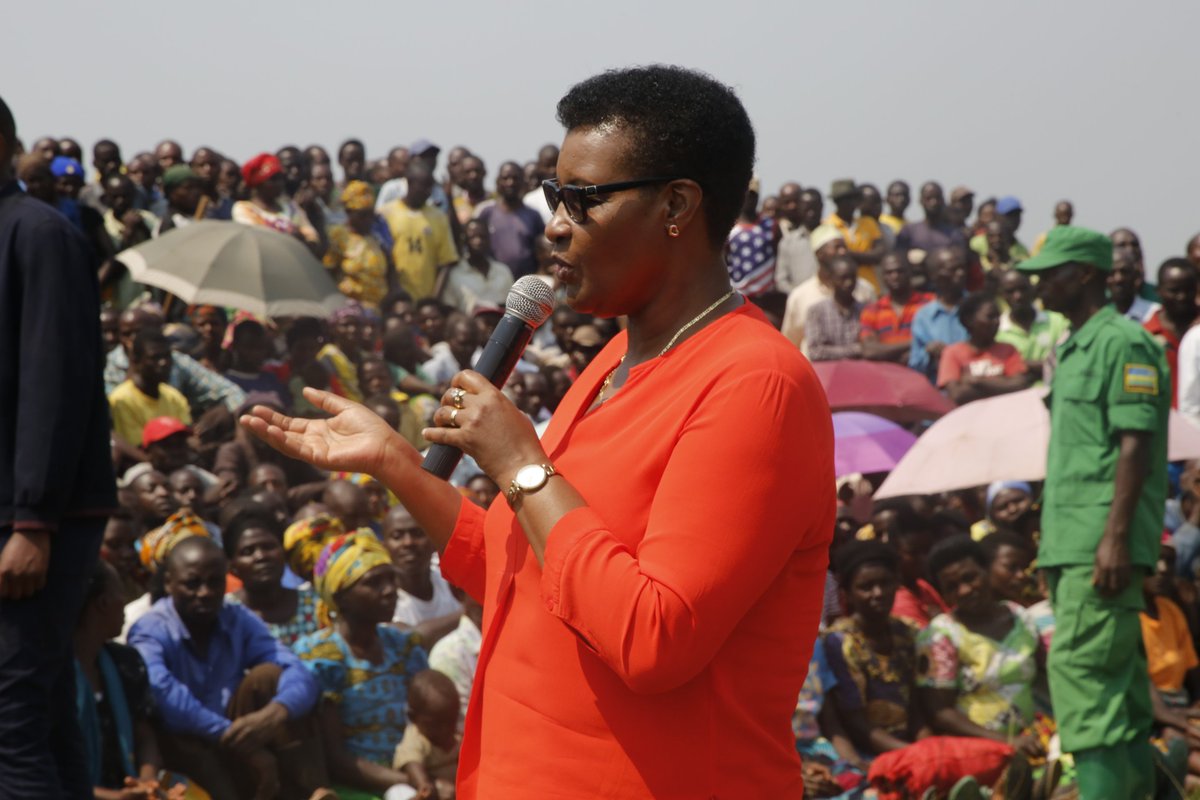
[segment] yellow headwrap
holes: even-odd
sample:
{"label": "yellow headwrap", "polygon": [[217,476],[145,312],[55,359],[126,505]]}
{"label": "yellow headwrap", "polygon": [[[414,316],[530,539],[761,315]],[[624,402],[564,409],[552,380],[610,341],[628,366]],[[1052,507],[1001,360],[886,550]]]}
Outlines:
{"label": "yellow headwrap", "polygon": [[338,537],[329,542],[321,553],[314,567],[314,585],[319,596],[330,610],[337,610],[333,598],[337,593],[352,586],[368,572],[379,565],[392,565],[391,556],[370,529],[362,528],[353,533]]}
{"label": "yellow headwrap", "polygon": [[327,514],[320,514],[295,522],[286,529],[283,542],[289,565],[296,574],[306,579],[311,579],[314,566],[324,547],[330,540],[345,533],[341,521]]}
{"label": "yellow headwrap", "polygon": [[348,183],[343,190],[341,197],[344,208],[349,211],[361,210],[375,207],[375,194],[370,185],[362,181],[355,180]]}
{"label": "yellow headwrap", "polygon": [[145,534],[142,540],[139,555],[141,562],[150,572],[156,572],[174,546],[184,539],[194,536],[212,537],[203,521],[189,509],[184,508],[169,516],[163,525]]}

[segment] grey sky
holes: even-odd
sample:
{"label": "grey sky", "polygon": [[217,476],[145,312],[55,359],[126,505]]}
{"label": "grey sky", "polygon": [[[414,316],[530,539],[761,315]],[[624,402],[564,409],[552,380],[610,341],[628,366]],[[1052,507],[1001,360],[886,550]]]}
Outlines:
{"label": "grey sky", "polygon": [[0,91],[15,112],[22,137],[74,135],[88,148],[97,137],[114,137],[127,157],[169,135],[190,150],[208,144],[241,161],[262,149],[322,143],[331,149],[352,134],[365,140],[370,158],[424,135],[444,147],[462,143],[484,156],[492,178],[502,159],[530,160],[541,144],[561,138],[553,105],[570,84],[605,68],[658,61],[704,68],[739,91],[759,134],[759,172],[770,193],[788,178],[827,191],[831,179],[849,177],[884,185],[893,178],[969,185],[982,197],[1015,193],[1027,208],[1020,237],[1028,244],[1051,223],[1051,206],[1064,196],[1076,202],[1076,222],[1105,230],[1127,224],[1142,235],[1150,273],[1200,228],[1194,191],[1197,129],[1195,33],[1200,27],[1200,4],[1190,3],[1099,4],[1082,0],[979,2],[731,3],[567,0],[563,2],[375,2],[301,3],[278,0],[217,0],[208,3],[32,0],[6,7],[4,46],[0,47]]}

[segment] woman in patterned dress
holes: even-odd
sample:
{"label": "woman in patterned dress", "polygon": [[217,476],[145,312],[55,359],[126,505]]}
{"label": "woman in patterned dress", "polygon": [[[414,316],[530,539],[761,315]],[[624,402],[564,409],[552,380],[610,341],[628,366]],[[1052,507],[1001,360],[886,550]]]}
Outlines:
{"label": "woman in patterned dress", "polygon": [[392,757],[407,725],[407,692],[412,676],[428,667],[428,657],[415,636],[390,626],[397,599],[398,585],[396,572],[387,551],[370,531],[342,535],[328,542],[314,567],[314,584],[333,617],[333,625],[301,640],[292,647],[317,680],[323,697],[319,715],[330,770],[342,800],[382,796],[394,787],[408,783],[404,774],[392,768]]}
{"label": "woman in patterned dress", "polygon": [[1008,743],[1026,756],[1035,758],[1045,755],[1037,738],[1024,732],[1034,721],[1034,685],[1042,658],[1040,639],[1036,627],[1019,606],[996,598],[988,578],[989,561],[982,547],[965,534],[941,541],[930,553],[929,568],[933,581],[953,611],[936,617],[918,637],[918,692],[934,730],[947,735],[985,738]]}
{"label": "woman in patterned dress", "polygon": [[294,589],[284,588],[281,583],[285,565],[283,532],[274,516],[261,508],[249,508],[236,514],[226,526],[223,535],[223,545],[229,560],[231,573],[242,582],[242,588],[228,595],[228,601],[244,605],[262,619],[272,634],[284,645],[290,647],[300,638],[321,628],[317,610],[318,600],[316,592],[307,582]]}
{"label": "woman in patterned dress", "polygon": [[913,713],[915,690],[917,629],[901,619],[889,616],[899,583],[897,554],[891,547],[877,541],[851,541],[836,553],[837,576],[850,613],[832,624],[824,639],[829,666],[836,679],[836,688],[830,693],[840,722],[864,759],[906,746],[917,739],[921,728],[919,715]]}

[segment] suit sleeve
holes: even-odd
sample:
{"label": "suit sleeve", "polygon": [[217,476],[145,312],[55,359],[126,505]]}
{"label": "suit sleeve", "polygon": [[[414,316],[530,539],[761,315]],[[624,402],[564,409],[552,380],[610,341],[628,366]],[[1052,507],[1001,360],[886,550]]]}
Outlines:
{"label": "suit sleeve", "polygon": [[89,442],[88,426],[96,411],[91,404],[99,401],[103,365],[100,341],[98,289],[93,260],[83,239],[50,219],[37,224],[15,244],[21,296],[18,341],[12,349],[22,354],[18,365],[16,417],[11,428],[15,432],[13,518],[17,527],[56,528]]}

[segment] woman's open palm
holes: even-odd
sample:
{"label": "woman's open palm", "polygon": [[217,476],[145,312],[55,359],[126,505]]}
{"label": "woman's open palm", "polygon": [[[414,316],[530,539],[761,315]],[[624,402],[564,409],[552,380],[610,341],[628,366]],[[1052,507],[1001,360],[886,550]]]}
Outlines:
{"label": "woman's open palm", "polygon": [[389,459],[406,458],[415,464],[419,462],[419,454],[382,419],[364,406],[328,392],[305,387],[304,395],[311,403],[334,416],[327,419],[310,419],[290,417],[262,406],[256,406],[239,420],[242,425],[284,454],[307,462],[326,470],[378,474]]}

